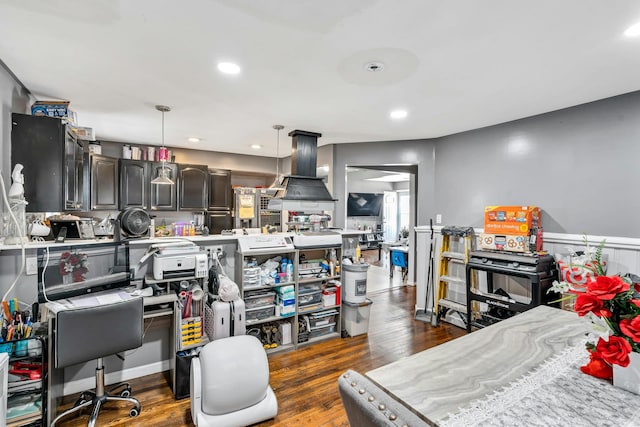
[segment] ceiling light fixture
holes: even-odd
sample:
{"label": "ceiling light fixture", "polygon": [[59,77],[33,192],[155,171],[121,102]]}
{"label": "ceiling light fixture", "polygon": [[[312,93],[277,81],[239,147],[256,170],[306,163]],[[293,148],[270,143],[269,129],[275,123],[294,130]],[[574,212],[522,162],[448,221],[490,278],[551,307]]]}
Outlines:
{"label": "ceiling light fixture", "polygon": [[223,73],[232,75],[239,74],[240,72],[240,68],[237,64],[229,62],[220,62],[222,63],[218,63],[217,67],[219,71]]}
{"label": "ceiling light fixture", "polygon": [[279,164],[279,138],[280,132],[285,126],[277,124],[272,126],[273,129],[277,130],[277,134],[276,157],[276,174],[273,182],[268,189],[277,190],[283,189],[280,181]]}
{"label": "ceiling light fixture", "polygon": [[256,144],[252,144],[250,147],[255,150],[258,150],[262,148],[262,145]]}
{"label": "ceiling light fixture", "polygon": [[403,119],[407,117],[408,113],[406,110],[395,110],[390,113],[390,118],[395,119]]}
{"label": "ceiling light fixture", "polygon": [[192,143],[197,143],[201,141],[201,139],[196,137],[189,137],[187,140]]}
{"label": "ceiling light fixture", "polygon": [[170,178],[168,173],[169,171],[165,166],[168,159],[168,151],[165,146],[164,125],[164,113],[170,111],[170,107],[163,105],[156,105],[155,108],[162,113],[162,145],[159,151],[159,159],[162,164],[162,168],[158,176],[154,178],[151,182],[151,184],[158,185],[173,185],[174,181]]}
{"label": "ceiling light fixture", "polygon": [[640,22],[631,26],[624,31],[625,36],[630,37],[635,37],[640,35]]}

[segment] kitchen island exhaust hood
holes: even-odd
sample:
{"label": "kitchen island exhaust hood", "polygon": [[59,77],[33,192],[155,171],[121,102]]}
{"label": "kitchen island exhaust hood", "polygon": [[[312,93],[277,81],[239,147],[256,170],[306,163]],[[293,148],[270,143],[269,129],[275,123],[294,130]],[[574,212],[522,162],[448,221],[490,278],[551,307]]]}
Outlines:
{"label": "kitchen island exhaust hood", "polygon": [[269,202],[268,209],[273,210],[284,210],[306,212],[310,213],[334,210],[335,202],[325,185],[322,179],[316,176],[317,151],[317,138],[323,136],[319,133],[295,130],[289,133],[292,138],[292,152],[291,175],[283,177],[281,188]]}

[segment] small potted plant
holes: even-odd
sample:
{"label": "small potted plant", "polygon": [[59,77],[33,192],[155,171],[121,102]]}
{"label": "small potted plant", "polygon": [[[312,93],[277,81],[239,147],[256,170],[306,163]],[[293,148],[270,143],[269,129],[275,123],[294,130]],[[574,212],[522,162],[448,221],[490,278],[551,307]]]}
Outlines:
{"label": "small potted plant", "polygon": [[400,232],[400,240],[402,243],[406,243],[408,241],[409,233],[409,229],[406,227],[402,227],[401,231]]}

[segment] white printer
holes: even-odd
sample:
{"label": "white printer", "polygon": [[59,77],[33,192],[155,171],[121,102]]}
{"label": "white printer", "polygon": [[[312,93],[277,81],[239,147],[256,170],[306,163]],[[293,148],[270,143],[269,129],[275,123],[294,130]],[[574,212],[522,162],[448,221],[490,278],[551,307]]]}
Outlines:
{"label": "white printer", "polygon": [[202,278],[207,277],[208,271],[208,262],[207,253],[198,246],[190,242],[167,242],[167,244],[160,244],[154,245],[153,262],[153,275],[155,280],[172,279],[178,279],[184,277],[191,277]]}

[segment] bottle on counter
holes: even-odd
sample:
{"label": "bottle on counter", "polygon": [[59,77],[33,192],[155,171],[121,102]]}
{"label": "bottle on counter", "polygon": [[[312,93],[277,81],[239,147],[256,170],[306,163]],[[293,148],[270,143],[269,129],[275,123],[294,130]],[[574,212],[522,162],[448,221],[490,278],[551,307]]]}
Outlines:
{"label": "bottle on counter", "polygon": [[293,281],[294,266],[291,260],[290,259],[287,265],[287,281],[289,282]]}
{"label": "bottle on counter", "polygon": [[361,255],[361,248],[358,242],[355,249],[355,258],[354,262],[357,263],[360,261]]}

